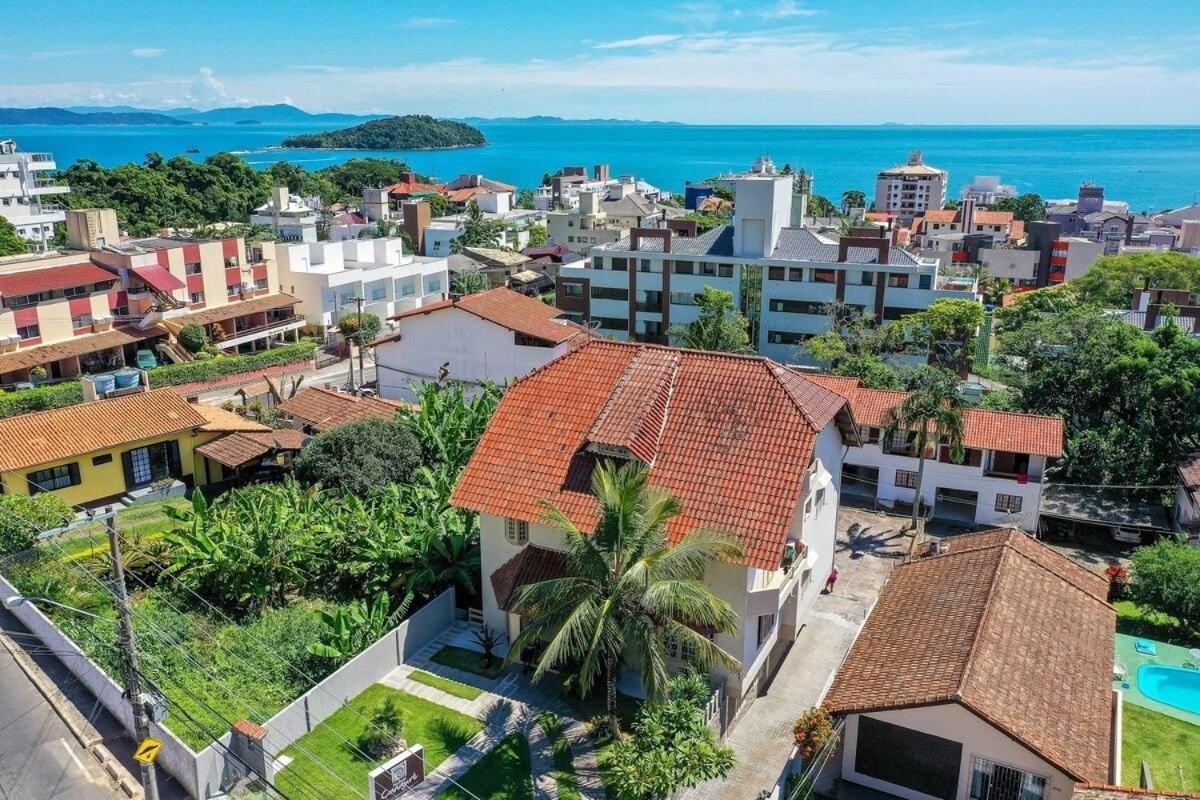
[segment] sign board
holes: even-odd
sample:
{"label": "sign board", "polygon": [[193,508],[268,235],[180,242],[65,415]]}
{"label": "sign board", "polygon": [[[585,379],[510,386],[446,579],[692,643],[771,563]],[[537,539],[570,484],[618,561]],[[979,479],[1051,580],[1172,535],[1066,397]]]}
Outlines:
{"label": "sign board", "polygon": [[162,742],[147,736],[136,748],[132,758],[143,764],[148,765],[152,764],[155,760],[162,746]]}
{"label": "sign board", "polygon": [[423,746],[418,744],[405,750],[369,773],[368,778],[372,800],[394,800],[401,797],[422,783],[425,778],[425,767],[423,755]]}

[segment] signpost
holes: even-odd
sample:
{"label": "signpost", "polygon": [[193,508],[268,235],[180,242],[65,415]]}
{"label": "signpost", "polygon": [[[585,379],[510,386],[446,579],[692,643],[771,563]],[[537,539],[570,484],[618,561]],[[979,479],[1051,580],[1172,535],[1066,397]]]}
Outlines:
{"label": "signpost", "polygon": [[133,758],[144,765],[149,765],[153,764],[160,750],[162,745],[161,741],[155,739],[147,736],[138,746],[133,754]]}
{"label": "signpost", "polygon": [[395,800],[421,784],[425,778],[425,769],[422,745],[418,744],[406,749],[368,774],[371,800]]}

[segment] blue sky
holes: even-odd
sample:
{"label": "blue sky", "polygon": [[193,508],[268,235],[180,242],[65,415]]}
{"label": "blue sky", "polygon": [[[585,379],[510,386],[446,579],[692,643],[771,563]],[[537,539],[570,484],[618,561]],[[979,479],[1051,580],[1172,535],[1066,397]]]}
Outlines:
{"label": "blue sky", "polygon": [[968,124],[973,123],[1200,124],[1200,7],[1197,0],[1014,0],[965,3],[928,0],[764,0],[757,2],[606,0],[596,3],[468,0],[435,3],[349,1],[164,2],[160,0],[24,3],[20,13],[48,24],[25,24],[0,52],[0,105],[132,104],[150,107],[230,105],[289,102],[311,110],[487,116],[545,114],[573,117],[621,117],[707,123],[842,124],[887,122]]}

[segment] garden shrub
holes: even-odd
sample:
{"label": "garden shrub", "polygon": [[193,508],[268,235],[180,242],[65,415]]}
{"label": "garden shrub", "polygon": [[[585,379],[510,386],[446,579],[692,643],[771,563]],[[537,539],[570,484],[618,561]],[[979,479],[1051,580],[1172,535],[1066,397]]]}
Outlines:
{"label": "garden shrub", "polygon": [[178,333],[177,338],[180,344],[191,353],[196,353],[202,350],[205,345],[209,342],[209,337],[207,332],[202,325],[191,323],[182,327]]}
{"label": "garden shrub", "polygon": [[393,420],[367,419],[349,423],[319,434],[308,443],[295,461],[294,476],[305,486],[319,485],[326,489],[341,489],[363,498],[374,490],[385,489],[391,484],[407,484],[421,463],[421,447],[416,438],[407,428]]}
{"label": "garden shrub", "polygon": [[0,495],[0,556],[26,551],[34,545],[38,532],[61,526],[72,518],[73,512],[71,506],[55,495],[48,493],[41,493],[33,496],[15,495]]}
{"label": "garden shrub", "polygon": [[74,405],[83,402],[82,388],[78,381],[69,381],[27,389],[4,392],[0,392],[0,419],[22,414]]}
{"label": "garden shrub", "polygon": [[385,759],[397,752],[400,748],[404,726],[403,719],[393,697],[389,697],[371,715],[369,727],[360,734],[357,743],[359,750],[374,759]]}
{"label": "garden shrub", "polygon": [[215,380],[229,375],[255,371],[275,366],[293,363],[311,358],[316,348],[316,342],[304,341],[298,343],[281,346],[257,353],[244,355],[228,355],[201,361],[157,367],[147,371],[151,388],[202,382]]}

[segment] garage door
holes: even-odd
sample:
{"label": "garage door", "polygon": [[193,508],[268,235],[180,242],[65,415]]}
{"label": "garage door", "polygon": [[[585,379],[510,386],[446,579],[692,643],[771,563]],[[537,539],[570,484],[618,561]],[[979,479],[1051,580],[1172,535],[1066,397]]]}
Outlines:
{"label": "garage door", "polygon": [[957,794],[959,770],[962,756],[962,747],[960,743],[866,716],[858,718],[855,770],[858,774],[874,778],[927,795],[948,800],[954,800]]}

